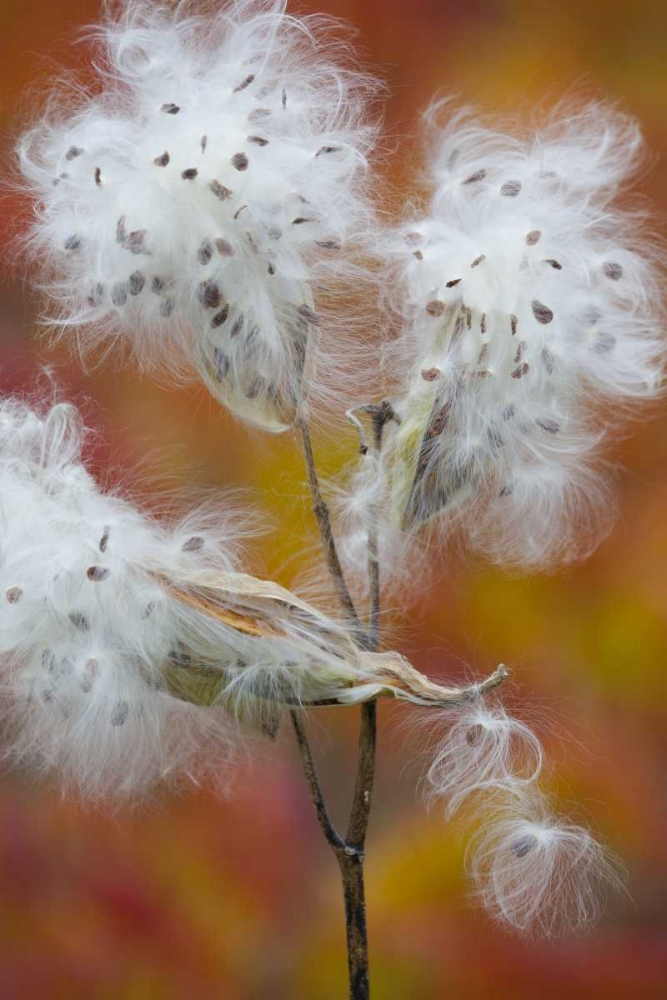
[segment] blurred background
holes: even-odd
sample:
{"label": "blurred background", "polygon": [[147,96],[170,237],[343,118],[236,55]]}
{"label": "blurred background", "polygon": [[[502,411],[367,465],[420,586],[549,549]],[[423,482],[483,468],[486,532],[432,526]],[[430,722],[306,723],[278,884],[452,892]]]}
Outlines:
{"label": "blurred background", "polygon": [[[612,456],[626,466],[619,485],[620,516],[614,534],[587,563],[550,577],[511,578],[483,564],[453,564],[439,585],[415,605],[392,613],[390,621],[403,651],[423,669],[455,678],[505,662],[513,668],[512,706],[541,733],[554,768],[551,785],[565,807],[575,805],[626,861],[632,899],[612,899],[602,924],[588,936],[551,943],[523,942],[493,927],[467,900],[460,837],[435,814],[428,816],[416,796],[418,742],[408,734],[404,714],[383,704],[380,714],[380,769],[368,848],[368,900],[375,1000],[513,1000],[603,997],[607,1000],[664,996],[667,947],[667,811],[665,789],[667,606],[667,415],[662,407],[619,442]],[[0,998],[167,1000],[338,1000],[346,995],[344,939],[337,869],[313,817],[287,726],[277,745],[256,748],[239,770],[234,797],[222,802],[204,790],[127,815],[88,814],[50,792],[5,776],[0,783]],[[660,0],[321,0],[315,9],[347,18],[358,29],[361,51],[392,87],[388,116],[393,153],[386,166],[396,186],[407,185],[419,161],[414,119],[435,91],[453,92],[489,111],[517,111],[570,90],[617,99],[640,119],[656,161],[640,185],[655,202],[663,230],[667,203],[667,4]],[[50,362],[67,394],[82,403],[97,430],[96,459],[114,475],[149,494],[155,476],[176,487],[244,487],[271,517],[272,529],[262,544],[264,569],[288,586],[300,569],[299,553],[315,541],[299,456],[291,438],[261,440],[224,416],[203,390],[163,389],[109,367],[83,375],[64,352],[48,353],[36,338],[37,305],[5,259],[0,288],[0,367],[3,392],[31,389],[39,363]],[[4,1],[0,6],[0,127],[7,150],[29,104],[25,87],[46,85],[57,65],[84,66],[85,48],[69,46],[74,30],[96,18],[99,0]],[[354,769],[356,711],[331,711],[318,715],[311,728],[334,815],[344,816]],[[351,441],[317,441],[326,472],[354,453]],[[18,200],[6,196],[0,205],[5,242],[17,227]]]}

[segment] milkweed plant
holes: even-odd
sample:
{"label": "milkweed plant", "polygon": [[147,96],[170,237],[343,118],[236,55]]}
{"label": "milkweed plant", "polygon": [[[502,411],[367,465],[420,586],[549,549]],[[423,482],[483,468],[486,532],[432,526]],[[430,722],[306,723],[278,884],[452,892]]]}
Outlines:
{"label": "milkweed plant", "polygon": [[[416,600],[439,574],[444,550],[474,553],[515,571],[545,571],[588,554],[609,529],[612,493],[601,456],[604,444],[633,407],[656,397],[663,385],[665,347],[657,244],[640,208],[618,199],[644,158],[638,124],[607,104],[558,105],[538,128],[513,120],[505,130],[443,99],[426,111],[422,182],[397,223],[389,223],[373,153],[381,138],[382,83],[358,67],[345,32],[326,16],[290,16],[283,0],[233,0],[215,5],[122,0],[85,36],[96,46],[94,84],[60,80],[18,145],[19,186],[34,206],[21,246],[36,266],[47,328],[80,356],[131,364],[156,378],[202,381],[218,403],[258,432],[292,434],[301,445],[332,592],[330,604],[313,602],[244,572],[244,550],[253,527],[250,504],[230,500],[159,518],[134,506],[118,487],[101,486],[83,460],[86,426],[76,407],[59,399],[5,397],[0,406],[0,592],[3,759],[59,781],[67,791],[97,804],[134,804],[158,785],[225,779],[245,732],[274,739],[284,718],[291,721],[317,817],[340,865],[345,900],[351,997],[369,997],[363,867],[375,758],[377,698],[394,698],[430,714],[439,735],[421,785],[446,819],[459,815],[470,832],[466,861],[475,895],[495,919],[525,933],[549,935],[579,930],[599,916],[608,886],[622,886],[621,863],[539,789],[544,756],[536,735],[501,706],[505,666],[464,688],[430,680],[381,643],[381,601]],[[348,831],[340,834],[329,817],[304,726],[305,713],[323,705],[362,706],[359,763]],[[310,426],[346,415],[359,458],[325,491],[316,471]]]}

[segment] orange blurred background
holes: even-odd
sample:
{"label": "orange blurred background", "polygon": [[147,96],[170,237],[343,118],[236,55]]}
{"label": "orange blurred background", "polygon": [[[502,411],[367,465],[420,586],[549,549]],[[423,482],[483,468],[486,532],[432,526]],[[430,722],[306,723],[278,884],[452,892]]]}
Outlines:
{"label": "orange blurred background", "polygon": [[[456,678],[469,666],[484,673],[503,660],[515,673],[510,703],[541,733],[554,768],[551,786],[566,805],[574,802],[628,864],[631,899],[614,899],[600,926],[591,935],[552,943],[527,943],[498,930],[467,902],[460,838],[416,800],[415,742],[405,738],[406,716],[383,705],[380,714],[380,769],[368,848],[368,898],[375,1000],[556,1000],[664,997],[667,944],[665,737],[667,589],[667,418],[664,407],[619,443],[613,456],[627,467],[619,483],[620,516],[614,534],[587,563],[554,576],[513,579],[483,564],[454,565],[435,590],[391,617],[404,651],[421,668]],[[343,927],[336,864],[321,840],[286,726],[278,745],[256,749],[239,771],[234,798],[222,802],[202,791],[113,818],[83,812],[46,789],[6,776],[0,786],[0,998],[167,1000],[338,1000],[346,995]],[[615,98],[640,119],[657,161],[641,184],[663,214],[667,203],[667,3],[651,0],[321,0],[318,10],[345,17],[358,27],[361,52],[386,78],[392,90],[388,110],[394,183],[407,185],[420,160],[414,130],[415,117],[436,91],[453,92],[490,112],[518,110],[571,90]],[[83,402],[101,436],[96,457],[130,484],[139,477],[146,492],[157,474],[173,486],[246,487],[274,525],[262,544],[266,570],[288,586],[301,567],[297,553],[315,541],[299,456],[291,438],[261,440],[222,414],[202,389],[168,391],[113,367],[83,375],[64,353],[48,354],[36,337],[37,304],[5,260],[0,295],[2,392],[31,388],[40,361],[53,363],[67,395]],[[8,151],[28,105],[24,88],[37,82],[42,90],[58,64],[84,65],[84,48],[69,46],[74,30],[97,17],[98,0],[4,1],[0,9],[0,125]],[[334,815],[345,814],[354,767],[356,711],[331,710],[314,719],[312,730]],[[325,472],[353,454],[353,440],[339,445],[318,441]],[[18,203],[9,196],[0,205],[5,231],[15,232]]]}

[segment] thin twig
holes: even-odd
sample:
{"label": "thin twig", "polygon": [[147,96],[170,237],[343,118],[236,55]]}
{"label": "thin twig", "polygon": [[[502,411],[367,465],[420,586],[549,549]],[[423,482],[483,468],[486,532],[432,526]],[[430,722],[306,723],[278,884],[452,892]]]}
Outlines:
{"label": "thin twig", "polygon": [[313,512],[316,518],[327,559],[328,567],[342,606],[346,615],[354,626],[360,638],[364,635],[359,618],[344,577],[334,538],[328,506],[322,494],[317,473],[309,427],[305,420],[301,420],[299,424],[305,461],[313,503]]}
{"label": "thin twig", "polygon": [[329,816],[310,747],[299,710],[292,709],[290,713],[304,772],[315,809],[318,821],[328,842],[335,852],[345,851],[346,844],[335,828]]}

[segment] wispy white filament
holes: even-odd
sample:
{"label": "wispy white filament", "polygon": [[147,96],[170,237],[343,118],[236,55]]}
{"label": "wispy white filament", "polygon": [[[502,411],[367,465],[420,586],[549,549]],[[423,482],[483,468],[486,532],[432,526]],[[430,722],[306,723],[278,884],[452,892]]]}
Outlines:
{"label": "wispy white filament", "polygon": [[344,631],[320,612],[279,587],[238,572],[235,553],[244,528],[222,512],[194,512],[185,519],[163,524],[139,512],[119,496],[101,491],[82,463],[83,425],[76,409],[61,403],[41,413],[14,399],[0,404],[0,687],[5,757],[36,770],[59,775],[65,787],[92,798],[130,799],[159,780],[212,773],[224,782],[224,764],[233,747],[236,720],[258,726],[274,725],[284,703],[331,698],[348,689],[362,673],[356,648]]}
{"label": "wispy white filament", "polygon": [[608,522],[608,490],[594,462],[597,444],[616,430],[621,416],[633,405],[656,394],[662,384],[665,342],[656,249],[641,215],[615,199],[642,157],[638,125],[608,108],[594,104],[573,115],[558,111],[535,132],[497,133],[462,111],[440,129],[441,108],[431,113],[432,149],[427,167],[432,199],[398,231],[388,251],[395,261],[391,296],[404,324],[400,338],[388,351],[389,368],[400,390],[394,405],[402,423],[388,425],[380,476],[381,504],[389,541],[397,530],[413,533],[426,525],[448,532],[457,527],[471,547],[506,565],[541,569],[586,553],[600,538]]}
{"label": "wispy white filament", "polygon": [[[196,4],[178,3],[172,10],[152,0],[125,0],[117,20],[108,20],[93,33],[101,48],[96,60],[101,86],[87,93],[77,86],[55,89],[40,123],[20,141],[20,166],[37,206],[28,246],[45,272],[44,286],[51,300],[49,320],[83,352],[103,342],[109,350],[125,346],[143,368],[158,369],[170,379],[197,369],[213,394],[241,418],[266,430],[281,431],[292,423],[309,390],[318,353],[323,292],[331,293],[344,275],[363,273],[352,261],[352,246],[369,233],[371,213],[364,168],[377,129],[369,116],[369,101],[377,94],[377,82],[350,67],[349,49],[325,17],[289,17],[283,0],[228,0],[216,13],[196,14]],[[331,365],[348,363],[339,341],[346,324],[329,293],[329,323],[339,360],[324,364],[323,379],[331,381]]]}

